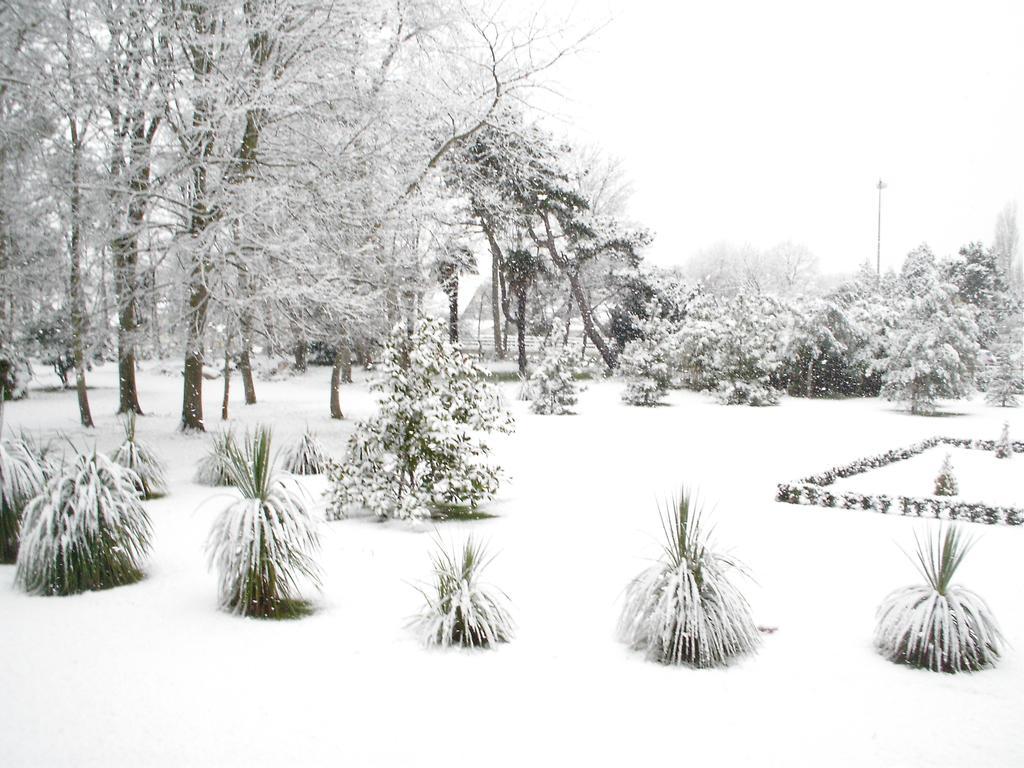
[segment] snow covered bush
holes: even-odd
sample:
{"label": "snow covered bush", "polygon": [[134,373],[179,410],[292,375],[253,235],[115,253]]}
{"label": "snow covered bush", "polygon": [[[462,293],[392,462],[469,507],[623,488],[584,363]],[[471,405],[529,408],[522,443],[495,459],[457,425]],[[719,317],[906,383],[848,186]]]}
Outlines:
{"label": "snow covered bush", "polygon": [[568,346],[551,350],[530,378],[531,409],[535,414],[554,415],[571,414],[576,403],[579,388],[576,382],[576,377],[580,371],[578,359]]}
{"label": "snow covered bush", "polygon": [[620,638],[634,649],[644,651],[649,659],[665,664],[686,664],[699,668],[722,666],[735,657],[755,650],[760,640],[746,599],[729,578],[733,571],[745,576],[745,568],[734,560],[712,550],[702,524],[701,509],[695,497],[683,488],[682,495],[661,513],[664,536],[663,557],[629,584],[618,628]]}
{"label": "snow covered bush", "polygon": [[950,583],[972,544],[952,523],[934,537],[930,534],[923,540],[915,534],[917,566],[926,583],[897,590],[887,596],[878,610],[875,640],[878,650],[891,661],[934,671],[951,672],[975,671],[994,665],[1000,656],[1003,637],[986,603],[973,592]]}
{"label": "snow covered bush", "polygon": [[781,366],[782,329],[787,317],[786,307],[773,297],[740,293],[730,301],[718,324],[714,354],[715,378],[718,382],[717,398],[722,404],[776,405],[780,396],[771,378]]}
{"label": "snow covered bush", "polygon": [[138,478],[134,472],[93,451],[79,454],[46,482],[41,492],[28,503],[23,512],[21,539],[15,576],[16,582],[27,592],[46,595],[62,595],[109,588],[134,582],[142,577],[141,564],[149,548],[151,532],[150,520],[138,497]]}
{"label": "snow covered bush", "polygon": [[328,454],[315,434],[307,430],[293,447],[284,455],[284,469],[292,474],[301,475],[318,475],[328,471],[331,462]]}
{"label": "snow covered bush", "polygon": [[493,431],[510,432],[513,420],[501,403],[497,392],[483,380],[488,373],[450,343],[442,323],[424,318],[415,325],[411,336],[404,326],[395,326],[383,351],[379,368],[381,379],[372,387],[381,394],[378,414],[357,426],[349,441],[345,460],[332,470],[329,515],[340,519],[350,507],[363,507],[382,517],[418,518],[453,509],[475,509],[497,491],[501,469],[484,461],[489,451],[480,434]]}
{"label": "snow covered bush", "polygon": [[426,602],[424,610],[409,623],[425,646],[454,646],[487,648],[495,644],[507,642],[513,637],[514,625],[507,607],[508,598],[504,593],[481,583],[480,574],[493,558],[488,557],[485,547],[469,536],[463,545],[461,555],[453,549],[449,551],[440,540],[432,557],[434,582],[431,591],[421,590]]}
{"label": "snow covered bush", "polygon": [[36,456],[24,439],[15,438],[0,441],[0,563],[10,564],[16,562],[22,513],[27,503],[41,491],[44,483],[44,472]]}
{"label": "snow covered bush", "polygon": [[1004,422],[1000,437],[995,446],[995,458],[1006,459],[1012,458],[1013,452],[1013,447],[1009,433],[1009,422]]}
{"label": "snow covered bush", "polygon": [[271,450],[271,431],[261,427],[243,440],[241,447],[234,442],[228,443],[226,469],[242,496],[219,513],[206,543],[210,566],[217,568],[219,576],[219,602],[223,609],[239,615],[273,618],[285,618],[303,614],[307,608],[299,598],[302,583],[319,588],[320,572],[314,557],[319,545],[316,521],[312,513],[312,501],[295,479],[276,470]]}
{"label": "snow covered bush", "polygon": [[159,459],[149,446],[136,439],[136,414],[130,411],[124,421],[125,440],[112,456],[114,462],[133,471],[136,475],[138,492],[142,499],[147,500],[163,496],[168,490],[163,466]]}
{"label": "snow covered bush", "polygon": [[777,405],[781,395],[780,391],[760,382],[730,381],[721,381],[715,395],[716,399],[722,404],[728,405],[743,404],[754,406],[766,406]]}
{"label": "snow covered bush", "polygon": [[955,496],[959,494],[958,484],[953,472],[950,454],[947,453],[945,457],[939,473],[935,480],[934,491],[934,495],[939,496]]}
{"label": "snow covered bush", "polygon": [[627,381],[621,397],[624,403],[639,406],[654,406],[661,403],[672,383],[673,377],[672,361],[675,355],[674,339],[671,328],[666,321],[652,317],[643,323],[643,337],[627,343],[619,359],[620,371]]}
{"label": "snow covered bush", "polygon": [[215,432],[211,437],[210,447],[206,455],[199,460],[195,477],[195,481],[199,484],[210,486],[228,486],[233,484],[228,466],[232,448],[236,447],[233,435],[230,430]]}

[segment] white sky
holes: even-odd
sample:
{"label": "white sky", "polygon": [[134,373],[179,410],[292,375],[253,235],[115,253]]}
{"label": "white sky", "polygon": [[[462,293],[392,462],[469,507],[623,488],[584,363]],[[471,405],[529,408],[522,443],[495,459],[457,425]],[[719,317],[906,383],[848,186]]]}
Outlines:
{"label": "white sky", "polygon": [[841,4],[830,2],[711,0],[673,3],[650,0],[546,0],[545,14],[569,14],[582,28],[613,19],[579,54],[560,64],[552,76],[568,101],[547,96],[542,103],[564,121],[563,131],[587,143],[596,143],[623,160],[635,188],[630,214],[658,235],[647,259],[663,265],[683,262],[697,250],[722,240],[764,248],[786,239],[804,243],[819,257],[823,271],[851,271],[867,257],[874,263],[877,219],[877,179],[885,179],[882,207],[882,267],[898,267],[907,251],[926,240],[940,256],[975,238],[990,243],[997,213],[1014,198],[1024,214],[1024,0],[943,3],[854,0]]}

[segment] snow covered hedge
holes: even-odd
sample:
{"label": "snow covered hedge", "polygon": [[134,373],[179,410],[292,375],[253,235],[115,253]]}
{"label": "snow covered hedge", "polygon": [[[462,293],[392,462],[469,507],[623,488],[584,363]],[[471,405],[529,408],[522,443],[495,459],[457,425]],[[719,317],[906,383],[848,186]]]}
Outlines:
{"label": "snow covered hedge", "polygon": [[[963,448],[996,452],[1001,442],[997,440],[971,440],[960,438],[934,437],[909,446],[859,460],[804,478],[793,483],[781,483],[777,486],[776,501],[795,504],[803,504],[837,508],[873,510],[877,512],[995,524],[1024,525],[1024,509],[951,500],[901,496],[867,495],[854,492],[834,493],[826,488],[839,479],[849,477],[916,456],[929,449],[943,444]],[[1014,453],[1024,453],[1024,442],[1015,441],[1011,444]]]}
{"label": "snow covered hedge", "polygon": [[346,458],[332,470],[328,515],[337,520],[350,508],[365,508],[382,517],[420,518],[455,508],[473,510],[494,495],[498,486],[501,468],[485,462],[489,450],[481,435],[489,431],[511,432],[513,423],[497,392],[483,380],[489,374],[449,342],[444,325],[426,318],[418,322],[410,335],[404,325],[395,326],[383,351],[380,366],[381,378],[372,388],[381,393],[379,412],[372,418],[359,424],[349,440]]}

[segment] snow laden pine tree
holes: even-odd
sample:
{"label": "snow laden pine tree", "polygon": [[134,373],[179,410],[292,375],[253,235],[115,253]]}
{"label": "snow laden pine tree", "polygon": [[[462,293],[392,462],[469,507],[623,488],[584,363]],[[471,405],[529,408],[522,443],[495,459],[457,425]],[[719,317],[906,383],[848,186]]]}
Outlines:
{"label": "snow laden pine tree", "polygon": [[778,300],[769,296],[740,293],[729,303],[719,328],[714,356],[714,366],[719,384],[716,398],[723,404],[745,404],[753,406],[776,405],[781,392],[773,385],[772,377],[781,366],[781,329],[787,315],[785,308]]}
{"label": "snow laden pine tree", "polygon": [[1007,323],[1001,336],[994,346],[993,354],[995,359],[986,393],[986,403],[1000,407],[1016,407],[1019,403],[1019,396],[1024,394],[1024,336],[1019,323]]}
{"label": "snow laden pine tree", "polygon": [[1012,458],[1013,452],[1013,447],[1009,432],[1009,422],[1004,422],[1000,436],[996,443],[995,452],[995,457],[1001,459],[1008,459]]}
{"label": "snow laden pine tree", "polygon": [[451,344],[443,324],[428,318],[417,321],[411,333],[402,324],[395,326],[382,353],[380,366],[381,378],[372,388],[381,394],[379,410],[374,417],[358,424],[350,439],[345,459],[332,471],[328,515],[340,519],[349,508],[365,508],[382,517],[419,518],[479,507],[497,491],[501,468],[485,462],[489,450],[481,434],[494,431],[511,432],[513,424],[496,391],[483,380],[487,373]]}
{"label": "snow laden pine tree", "polygon": [[934,491],[934,495],[939,496],[956,496],[959,492],[958,483],[953,473],[953,469],[950,454],[946,454],[938,475],[935,480]]}
{"label": "snow laden pine tree", "polygon": [[956,288],[941,281],[933,259],[927,249],[919,249],[908,256],[903,272],[904,294],[897,324],[889,337],[888,356],[882,361],[883,377],[882,395],[887,399],[907,403],[913,414],[929,414],[935,412],[937,400],[941,398],[963,398],[973,390],[976,358],[979,350],[977,326],[972,308],[958,299]]}
{"label": "snow laden pine tree", "polygon": [[532,375],[529,382],[530,394],[532,398],[531,409],[533,413],[545,415],[557,415],[572,414],[577,401],[578,386],[575,380],[581,369],[577,358],[569,347],[560,347],[550,351]]}
{"label": "snow laden pine tree", "polygon": [[640,325],[642,336],[627,343],[619,359],[620,371],[627,381],[621,397],[626,404],[640,406],[654,406],[661,403],[672,383],[676,341],[671,323],[653,315]]}

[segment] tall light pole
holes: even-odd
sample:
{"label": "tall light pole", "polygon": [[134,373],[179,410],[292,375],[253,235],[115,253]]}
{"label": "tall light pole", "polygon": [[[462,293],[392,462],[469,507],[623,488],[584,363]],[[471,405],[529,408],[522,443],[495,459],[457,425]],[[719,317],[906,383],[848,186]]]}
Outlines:
{"label": "tall light pole", "polygon": [[881,217],[881,194],[883,189],[887,188],[887,186],[880,178],[877,184],[878,194],[878,218],[877,241],[876,266],[877,272],[877,278],[880,282],[881,273],[880,266],[880,239]]}

